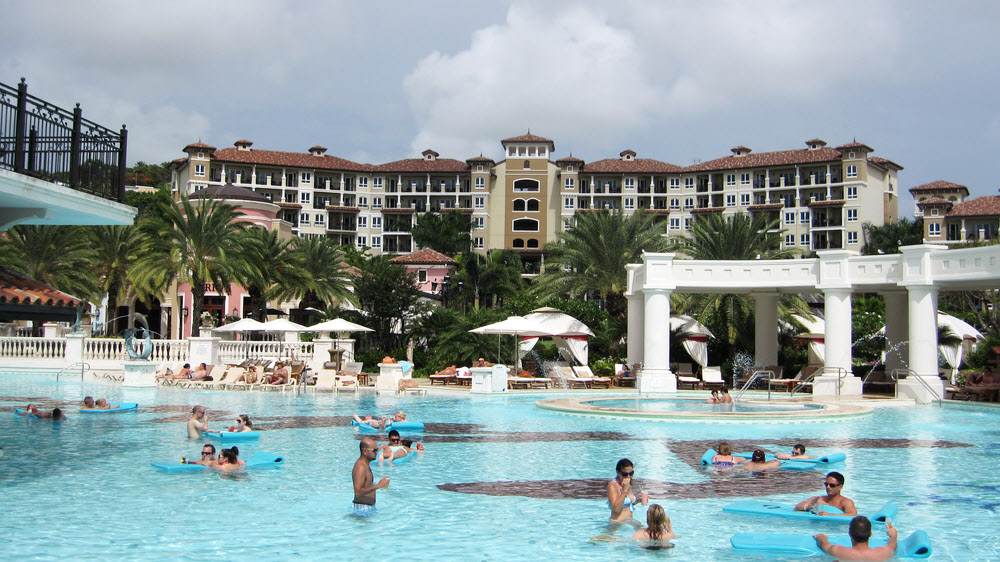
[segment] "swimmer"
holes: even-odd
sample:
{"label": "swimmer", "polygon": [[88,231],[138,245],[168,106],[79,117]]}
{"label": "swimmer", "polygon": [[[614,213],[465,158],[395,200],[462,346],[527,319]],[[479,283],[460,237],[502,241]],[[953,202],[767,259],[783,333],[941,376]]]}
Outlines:
{"label": "swimmer", "polygon": [[354,497],[352,505],[352,510],[355,515],[363,517],[375,514],[376,490],[389,486],[389,477],[383,477],[377,484],[373,484],[373,474],[370,467],[370,462],[376,458],[378,448],[372,438],[366,437],[360,441],[360,457],[356,461],[352,470],[352,478],[354,489]]}
{"label": "swimmer", "polygon": [[719,467],[733,467],[740,463],[746,462],[745,458],[732,456],[732,446],[727,442],[721,442],[718,447],[718,453],[712,457],[712,465]]}
{"label": "swimmer", "polygon": [[110,409],[116,409],[121,406],[117,404],[113,406],[109,404],[106,399],[102,398],[97,400],[95,405],[95,409],[101,409],[105,410]]}
{"label": "swimmer", "polygon": [[733,399],[731,397],[727,388],[723,387],[721,390],[721,393],[719,397],[719,403],[733,403]]}
{"label": "swimmer", "polygon": [[400,459],[414,451],[422,453],[424,450],[422,443],[417,443],[416,447],[410,447],[414,444],[412,440],[401,440],[398,431],[394,430],[390,430],[388,435],[389,437],[389,443],[381,447],[378,456],[379,461],[386,460],[391,463],[395,459]]}
{"label": "swimmer", "polygon": [[214,467],[225,473],[241,472],[245,470],[245,462],[238,458],[239,449],[235,446],[228,449],[222,449],[219,453],[219,458]]}
{"label": "swimmer", "polygon": [[813,457],[805,454],[806,449],[803,444],[797,444],[793,446],[792,454],[777,453],[775,457],[782,460],[811,459],[813,459]]}
{"label": "swimmer", "polygon": [[885,523],[886,531],[889,539],[886,545],[873,548],[869,547],[868,543],[872,533],[871,521],[865,516],[855,516],[850,523],[849,530],[852,546],[848,547],[832,544],[824,533],[814,535],[817,544],[823,552],[831,556],[846,560],[886,560],[894,555],[897,547],[897,531],[889,521]]}
{"label": "swimmer", "polygon": [[97,409],[95,405],[94,398],[91,396],[86,396],[83,401],[83,405],[81,409],[90,410]]}
{"label": "swimmer", "polygon": [[711,392],[711,396],[707,401],[707,403],[712,404],[714,404],[721,403],[719,397],[719,391],[714,389]]}
{"label": "swimmer", "polygon": [[[636,523],[632,515],[635,504],[640,502],[636,497],[633,487],[634,466],[628,458],[623,458],[616,465],[617,476],[607,484],[607,499],[611,512],[611,522],[616,523],[623,522]],[[648,494],[641,493],[642,505],[648,504]]]}
{"label": "swimmer", "polygon": [[192,408],[192,415],[187,424],[187,429],[189,438],[194,439],[200,438],[202,433],[209,431],[207,423],[207,410],[202,405],[197,405]]}
{"label": "swimmer", "polygon": [[651,504],[647,511],[647,527],[636,531],[631,538],[640,541],[640,545],[646,548],[652,549],[671,548],[673,545],[668,541],[675,537],[669,517],[666,516],[665,511],[659,504]]}
{"label": "swimmer", "polygon": [[236,421],[236,425],[233,429],[234,432],[248,432],[255,431],[252,422],[247,414],[240,414]]}
{"label": "swimmer", "polygon": [[386,420],[385,416],[379,419],[373,417],[369,414],[366,414],[363,419],[359,415],[355,414],[353,418],[358,424],[362,425],[366,425],[372,427],[377,427],[381,429],[385,429]]}
{"label": "swimmer", "polygon": [[[823,496],[814,496],[794,506],[796,511],[810,511],[815,514],[825,516],[857,516],[857,510],[853,501],[840,495],[846,478],[839,472],[831,472],[826,475],[824,484],[827,494]],[[821,510],[824,505],[835,507],[844,513],[829,513]]]}
{"label": "swimmer", "polygon": [[213,467],[217,465],[217,462],[215,457],[216,451],[216,447],[211,443],[206,443],[202,448],[200,460],[187,461],[187,464],[194,464]]}
{"label": "swimmer", "polygon": [[781,461],[777,460],[765,461],[765,454],[763,450],[758,449],[753,452],[751,460],[746,462],[742,466],[742,468],[752,471],[759,471],[774,468],[779,468],[781,465]]}
{"label": "swimmer", "polygon": [[55,408],[49,411],[39,408],[34,404],[28,404],[24,411],[17,414],[21,416],[31,415],[37,418],[43,419],[62,420],[67,419],[60,408]]}

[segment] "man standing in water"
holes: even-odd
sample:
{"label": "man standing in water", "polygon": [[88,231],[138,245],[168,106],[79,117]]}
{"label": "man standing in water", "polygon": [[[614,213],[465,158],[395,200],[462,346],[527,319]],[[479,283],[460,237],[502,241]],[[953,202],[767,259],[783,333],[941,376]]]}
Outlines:
{"label": "man standing in water", "polygon": [[[853,501],[841,495],[845,478],[840,472],[831,472],[826,475],[824,483],[827,495],[823,496],[814,496],[794,506],[796,511],[810,511],[818,515],[828,516],[857,516],[857,510]],[[839,509],[843,513],[831,513],[823,511],[823,506],[830,506]]]}
{"label": "man standing in water", "polygon": [[360,457],[354,464],[352,475],[355,494],[351,509],[355,515],[363,517],[371,515],[375,513],[376,489],[389,486],[389,477],[383,477],[378,483],[373,485],[373,474],[370,468],[370,462],[376,458],[378,448],[374,440],[367,436],[360,441]]}
{"label": "man standing in water", "polygon": [[832,544],[828,539],[827,535],[821,533],[814,535],[817,545],[828,555],[847,560],[887,560],[893,556],[897,547],[897,531],[888,520],[885,524],[889,541],[885,545],[873,548],[868,546],[872,531],[871,523],[866,516],[855,516],[850,523],[849,530],[852,546],[848,547]]}
{"label": "man standing in water", "polygon": [[208,431],[207,418],[206,410],[202,405],[197,405],[192,408],[192,415],[187,424],[187,429],[189,438],[194,439],[199,439],[204,431]]}

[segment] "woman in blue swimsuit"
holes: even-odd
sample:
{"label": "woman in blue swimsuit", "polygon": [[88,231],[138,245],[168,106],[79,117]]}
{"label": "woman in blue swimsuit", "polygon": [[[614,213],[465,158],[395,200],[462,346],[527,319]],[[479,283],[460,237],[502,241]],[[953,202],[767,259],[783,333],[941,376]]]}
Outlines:
{"label": "woman in blue swimsuit", "polygon": [[721,442],[718,447],[718,453],[712,457],[712,465],[718,467],[733,467],[737,464],[747,461],[743,457],[732,457],[732,446],[727,442]]}
{"label": "woman in blue swimsuit", "polygon": [[633,480],[634,468],[632,463],[628,458],[619,460],[616,466],[617,477],[609,482],[607,488],[608,503],[611,509],[611,522],[630,522],[634,521],[632,514],[634,506],[638,502],[633,487]]}

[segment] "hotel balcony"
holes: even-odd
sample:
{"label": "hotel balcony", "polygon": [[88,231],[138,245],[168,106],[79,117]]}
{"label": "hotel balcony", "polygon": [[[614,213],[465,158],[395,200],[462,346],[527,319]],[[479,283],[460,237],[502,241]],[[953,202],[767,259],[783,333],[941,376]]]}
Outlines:
{"label": "hotel balcony", "polygon": [[136,210],[124,205],[127,133],[124,126],[117,132],[83,118],[79,103],[71,112],[28,94],[26,81],[22,80],[16,88],[0,83],[0,230],[19,224],[133,224]]}

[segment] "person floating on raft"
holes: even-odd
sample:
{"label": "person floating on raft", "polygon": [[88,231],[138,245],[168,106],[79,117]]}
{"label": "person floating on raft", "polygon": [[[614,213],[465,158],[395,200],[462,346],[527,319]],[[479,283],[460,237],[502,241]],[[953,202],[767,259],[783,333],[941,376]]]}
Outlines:
{"label": "person floating on raft", "polygon": [[[794,506],[796,511],[809,511],[818,515],[829,516],[858,516],[857,510],[853,501],[841,495],[845,478],[840,472],[831,472],[826,475],[824,484],[827,492],[826,496],[814,496]],[[830,513],[822,510],[822,506],[830,506],[840,510],[844,513]]]}

